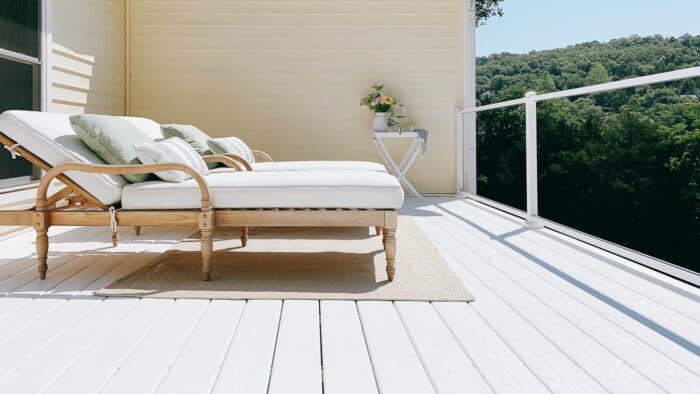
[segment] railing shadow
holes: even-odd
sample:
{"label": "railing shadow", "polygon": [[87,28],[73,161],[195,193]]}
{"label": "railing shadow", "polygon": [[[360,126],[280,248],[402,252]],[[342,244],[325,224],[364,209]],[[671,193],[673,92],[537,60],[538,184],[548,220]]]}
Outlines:
{"label": "railing shadow", "polygon": [[[651,275],[646,273],[641,270],[630,267],[606,255],[610,252],[599,249],[601,253],[597,253],[593,250],[586,248],[575,242],[569,241],[561,237],[554,236],[547,231],[537,230],[533,230],[538,234],[548,238],[554,241],[562,244],[597,260],[601,260],[611,266],[627,273],[633,275],[685,297],[692,301],[700,303],[700,296],[676,286],[671,283],[663,281]],[[478,203],[474,204],[469,205],[492,215],[494,211],[487,208]],[[501,218],[512,222],[516,224],[522,223],[511,217],[503,215]],[[652,270],[652,268],[645,268]],[[636,264],[632,261],[629,262]]]}
{"label": "railing shadow", "polygon": [[544,260],[508,241],[508,238],[525,231],[532,231],[527,229],[520,229],[499,235],[490,231],[478,224],[448,209],[436,204],[434,207],[451,216],[461,221],[469,226],[486,235],[500,244],[569,283],[584,292],[594,297],[620,312],[652,330],[697,356],[700,356],[700,346],[685,338],[681,335],[635,310],[617,301],[611,297],[597,290],[580,280],[555,267]]}

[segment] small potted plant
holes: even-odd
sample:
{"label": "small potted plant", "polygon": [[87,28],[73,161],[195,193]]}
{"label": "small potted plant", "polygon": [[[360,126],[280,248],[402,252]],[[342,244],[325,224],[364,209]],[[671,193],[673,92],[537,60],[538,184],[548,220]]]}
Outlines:
{"label": "small potted plant", "polygon": [[389,125],[388,126],[390,112],[393,106],[398,103],[394,97],[388,95],[382,83],[374,83],[371,87],[370,93],[361,100],[361,105],[366,106],[376,114],[371,128],[376,131],[388,131]]}

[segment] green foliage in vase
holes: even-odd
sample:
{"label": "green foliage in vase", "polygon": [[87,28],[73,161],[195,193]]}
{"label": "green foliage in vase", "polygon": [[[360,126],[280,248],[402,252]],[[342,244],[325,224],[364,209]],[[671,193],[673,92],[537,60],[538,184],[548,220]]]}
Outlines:
{"label": "green foliage in vase", "polygon": [[[697,247],[700,243],[700,78],[538,103],[538,137],[539,205],[542,216],[698,271]],[[558,49],[520,54],[496,54],[477,59],[477,92],[480,105],[521,97],[528,90],[544,92],[574,88],[700,65],[700,36],[685,35],[675,38],[633,36],[604,43],[589,42]],[[524,110],[522,106],[480,113],[478,118],[477,145],[479,194],[522,208],[525,204]]]}

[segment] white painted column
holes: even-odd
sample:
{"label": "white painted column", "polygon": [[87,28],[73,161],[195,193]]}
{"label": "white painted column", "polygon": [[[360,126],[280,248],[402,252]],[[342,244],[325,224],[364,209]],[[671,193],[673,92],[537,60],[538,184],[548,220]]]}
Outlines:
{"label": "white painted column", "polygon": [[527,200],[526,205],[527,209],[526,225],[530,228],[542,228],[543,224],[538,215],[538,176],[537,153],[537,109],[536,92],[530,91],[525,94],[526,102],[526,137],[526,196]]}
{"label": "white painted column", "polygon": [[[464,43],[465,61],[464,100],[466,108],[472,108],[476,106],[476,21],[475,0],[467,0],[467,8],[465,22],[465,32]],[[464,115],[464,165],[465,191],[470,194],[477,194],[476,125],[477,115],[474,111]]]}
{"label": "white painted column", "polygon": [[51,99],[51,57],[53,41],[52,35],[53,7],[53,0],[42,0],[41,5],[41,26],[40,43],[41,79],[40,98],[41,102],[40,107],[40,111],[50,111]]}

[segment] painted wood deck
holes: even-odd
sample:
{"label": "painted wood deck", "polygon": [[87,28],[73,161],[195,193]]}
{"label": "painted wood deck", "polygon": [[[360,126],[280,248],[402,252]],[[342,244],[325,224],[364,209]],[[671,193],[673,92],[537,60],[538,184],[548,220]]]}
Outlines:
{"label": "painted wood deck", "polygon": [[37,281],[34,266],[34,235],[31,229],[0,238],[0,393],[315,393],[338,394],[383,393],[529,393],[662,392],[685,393],[700,392],[700,290],[554,232],[525,230],[517,219],[473,201],[432,198],[422,201],[408,200],[402,214],[413,216],[477,299],[474,303],[311,301],[241,301],[108,299],[92,296],[92,291],[145,264],[186,234],[188,229],[145,229],[140,238],[127,228],[121,229],[121,246],[111,249],[108,229],[52,228],[48,279]]}

